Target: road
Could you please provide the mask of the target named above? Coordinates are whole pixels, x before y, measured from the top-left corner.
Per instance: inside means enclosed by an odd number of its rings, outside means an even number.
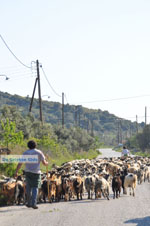
[[[0,225],[3,226],[67,226],[120,226],[124,225],[129,226],[146,226],[150,225],[150,203],[149,199],[150,195],[150,183],[146,182],[140,185],[137,185],[136,190],[136,197],[131,197],[128,195],[123,195],[121,192],[121,198],[113,200],[112,195],[112,191],[111,193],[109,201],[103,198],[96,200],[88,200],[86,195],[84,196],[82,201],[76,201],[53,203],[39,204],[39,209],[37,210],[31,209],[24,206],[16,206],[4,207],[0,208]],[[115,155],[120,156],[120,153],[115,153],[110,149],[104,150],[104,149],[100,151],[103,153],[101,157],[112,157]]]
[[[121,157],[121,153],[119,152],[117,152],[109,148],[107,149],[99,149],[101,153],[101,155],[97,158],[111,157]]]

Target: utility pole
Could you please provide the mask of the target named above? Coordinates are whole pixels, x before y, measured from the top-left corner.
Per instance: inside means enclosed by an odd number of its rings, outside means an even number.
[[[136,132],[138,135],[138,116],[136,114]]]
[[[88,114],[87,117],[85,115],[85,128],[87,131],[88,134],[89,130],[89,123]]]
[[[145,107],[145,127],[147,124],[147,107]]]
[[[34,87],[32,96],[29,109],[29,112],[31,112],[33,101],[35,92],[36,86],[38,79],[36,78]]]
[[[122,121],[120,119],[120,141],[122,144]]]
[[[42,105],[41,92],[40,79],[39,65],[38,59],[36,62],[37,70],[37,74],[38,84],[38,88],[39,102],[39,109],[40,117],[40,121],[43,122],[42,111]]]
[[[132,128],[130,123],[129,133],[130,139],[132,135]]]
[[[80,123],[81,115],[80,110],[78,114],[79,115],[78,122],[80,128]]]
[[[77,127],[77,114],[78,108],[79,107],[75,106],[75,127]]]
[[[91,136],[94,136],[94,124],[92,119],[91,122]]]
[[[87,118],[87,132],[89,132],[89,120]]]
[[[84,118],[85,124],[84,128],[87,130],[87,134],[89,131],[89,122],[88,115],[86,118],[86,114],[84,114]]]
[[[64,128],[64,93],[62,93],[62,128]]]
[[[128,130],[126,130],[126,132],[125,137],[126,135],[125,139],[127,140],[129,136],[128,135]]]
[[[117,128],[118,132],[117,137],[118,145],[120,142],[120,131],[119,133],[120,129],[120,123],[118,118]]]
[[[39,103],[39,110],[40,120],[43,124],[42,109],[42,104],[41,93],[40,78],[39,66],[39,62],[40,61],[36,60],[36,64],[37,74],[37,78],[36,78],[34,87],[32,96],[30,105],[29,110],[29,112],[31,112],[33,101],[35,93],[37,83],[38,81],[38,89]]]

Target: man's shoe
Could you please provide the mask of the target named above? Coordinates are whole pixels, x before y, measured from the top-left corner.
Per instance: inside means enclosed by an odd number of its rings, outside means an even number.
[[[32,206],[28,204],[26,204],[26,207],[31,208]]]
[[[31,207],[34,209],[38,209],[38,206],[34,205]]]

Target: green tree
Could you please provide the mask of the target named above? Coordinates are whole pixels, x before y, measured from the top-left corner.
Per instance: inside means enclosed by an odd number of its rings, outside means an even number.
[[[6,122],[3,122],[1,119],[1,125],[2,131],[1,135],[2,137],[1,144],[8,147],[10,145],[8,144],[13,144],[13,145],[17,144],[21,144],[23,141],[23,137],[24,139],[22,131],[16,132],[16,126],[15,122],[10,122],[8,118],[7,117]]]
[[[139,145],[139,146],[144,152],[147,148],[148,149],[150,150],[150,125],[147,125],[143,130],[143,132],[138,134],[137,137],[137,141]]]

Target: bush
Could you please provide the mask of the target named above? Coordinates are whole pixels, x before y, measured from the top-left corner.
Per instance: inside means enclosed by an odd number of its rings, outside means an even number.
[[[10,163],[6,163],[2,164],[1,162],[0,167],[0,172],[5,174],[6,176],[13,177],[13,175],[14,175],[16,170],[17,164],[13,163],[8,164]]]

